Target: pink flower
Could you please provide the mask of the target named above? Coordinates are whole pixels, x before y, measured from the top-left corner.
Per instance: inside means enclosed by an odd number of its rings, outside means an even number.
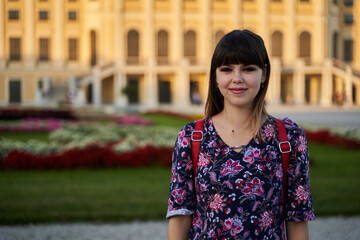
[[[315,219],[315,216],[313,211],[309,210],[305,212],[304,215],[305,216],[304,221],[310,221]]]
[[[179,204],[182,204],[186,192],[184,188],[178,188],[172,191],[172,196],[174,197],[174,201]]]
[[[244,168],[240,165],[240,163],[231,159],[226,162],[227,163],[222,164],[220,172],[223,176],[229,175],[232,176],[236,175],[239,171],[240,171]]]
[[[200,167],[204,167],[208,164],[209,164],[210,161],[209,160],[206,156],[203,155],[205,154],[200,153],[199,158],[198,164]]]
[[[254,149],[250,149],[246,151],[244,155],[246,156],[242,159],[246,162],[250,164],[253,164],[254,163],[256,158],[258,159],[261,158],[260,150],[257,148],[252,148]]]
[[[221,211],[224,205],[223,202],[224,202],[223,198],[220,194],[216,193],[216,194],[211,196],[209,208],[210,207],[213,211],[214,209],[217,213],[220,208]]]
[[[300,152],[302,152],[306,151],[306,145],[307,147],[306,138],[304,136],[300,136],[299,139],[300,144],[298,148],[299,153]]]
[[[189,138],[185,137],[181,139],[180,146],[183,148],[188,146],[189,144]]]
[[[283,168],[282,167],[278,167],[275,174],[277,178],[282,179],[283,177]]]
[[[262,186],[265,183],[262,181],[260,181],[260,179],[256,177],[251,181],[246,182],[246,185],[242,191],[245,194],[250,198],[254,198],[256,194],[256,196],[260,196],[264,194],[264,190]]]
[[[297,187],[296,192],[295,194],[297,199],[300,201],[307,201],[309,197],[309,193],[305,187],[301,185]]]
[[[193,224],[195,227],[200,228],[202,227],[202,224],[201,215],[197,210],[196,213],[194,217]]]
[[[185,131],[183,128],[179,133],[178,137],[181,139],[182,138],[185,136]]]
[[[230,230],[230,234],[234,237],[236,237],[238,233],[239,233],[243,230],[243,226],[241,220],[237,218],[229,218],[225,220],[224,225],[224,230]]]
[[[262,228],[268,228],[273,222],[273,220],[271,214],[268,211],[264,212],[261,216],[261,224]]]
[[[273,126],[270,124],[269,124],[265,126],[264,132],[265,138],[270,138],[274,136],[274,131],[275,133]]]

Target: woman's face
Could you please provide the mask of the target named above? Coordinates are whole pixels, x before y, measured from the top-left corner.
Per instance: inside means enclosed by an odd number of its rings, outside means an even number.
[[[231,105],[241,107],[251,108],[254,100],[260,89],[261,83],[265,81],[265,76],[262,69],[256,65],[230,64],[232,65],[222,65],[216,69],[216,80],[220,91],[224,98],[224,107]]]

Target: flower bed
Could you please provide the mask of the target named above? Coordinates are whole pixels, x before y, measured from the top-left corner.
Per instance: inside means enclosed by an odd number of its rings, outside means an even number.
[[[62,110],[46,109],[22,108],[0,108],[0,120],[17,120],[25,118],[38,118],[45,119],[52,118],[63,119],[72,120],[76,119],[76,117],[72,111],[66,109]]]
[[[81,125],[79,124],[86,124],[87,121],[83,119],[67,121],[62,119],[52,118],[42,119],[44,118],[24,118],[19,120],[5,121],[4,120],[0,121],[0,132],[51,132],[60,129],[66,125],[73,124]],[[97,118],[97,121],[115,122],[120,126],[132,126],[130,125],[145,126],[153,124],[151,121],[143,118],[137,115],[121,115],[119,116],[102,116],[101,118]]]
[[[0,132],[48,132],[56,130],[62,128],[64,124],[64,121],[60,119],[52,118],[47,119],[31,118],[25,118],[20,120],[14,121],[0,121]]]
[[[360,140],[352,137],[342,136],[338,134],[334,133],[327,129],[322,129],[320,130],[304,130],[305,133],[308,141],[310,141],[340,147],[347,149],[360,149]]]
[[[171,162],[171,153],[175,139],[178,133],[178,129],[162,127],[148,126],[128,126],[118,127],[115,123],[111,123],[104,125],[97,124],[75,125],[65,125],[63,129],[52,132],[49,137],[49,142],[32,141],[24,142],[4,139],[0,140],[0,169],[59,169],[85,167],[93,168],[96,167],[144,166],[155,165],[168,166]]]
[[[123,167],[156,166],[171,166],[171,156],[172,148],[166,147],[160,147],[146,146],[135,149],[131,151],[119,153],[114,152],[111,148],[101,146],[96,144],[92,144],[82,149],[76,148],[68,150],[58,154],[42,155],[38,155],[26,152],[15,150],[9,153],[4,159],[0,161],[0,169],[6,170],[17,169],[35,169],[39,170],[48,169],[62,169],[85,168]]]

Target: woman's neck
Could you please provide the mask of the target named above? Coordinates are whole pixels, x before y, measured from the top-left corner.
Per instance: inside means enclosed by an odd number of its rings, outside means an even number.
[[[251,110],[247,108],[229,107],[224,107],[223,111],[222,111],[218,114],[217,115],[218,121],[222,121],[222,124],[227,125],[233,132],[236,131],[240,131],[249,130],[251,127]]]

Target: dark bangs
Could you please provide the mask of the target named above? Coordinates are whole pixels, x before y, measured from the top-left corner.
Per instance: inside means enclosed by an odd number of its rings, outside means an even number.
[[[267,57],[263,54],[266,50],[264,52],[264,45],[263,41],[260,37],[253,33],[247,30],[236,30],[227,34],[220,40],[215,49],[213,57],[211,66],[213,70],[223,65],[239,64],[250,65],[256,65],[263,69],[265,66]]]

